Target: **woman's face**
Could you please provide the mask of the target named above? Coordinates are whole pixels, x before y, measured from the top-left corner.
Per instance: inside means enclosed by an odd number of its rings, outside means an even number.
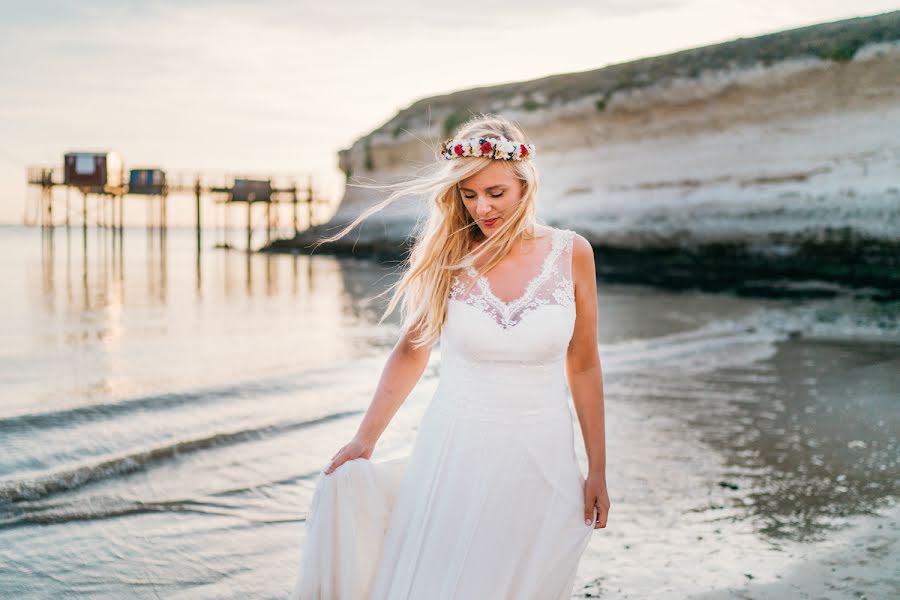
[[[491,236],[500,226],[505,218],[513,212],[522,195],[522,186],[520,181],[500,159],[484,159],[492,161],[490,165],[478,173],[460,181],[458,185],[464,206],[475,221],[486,238]]]

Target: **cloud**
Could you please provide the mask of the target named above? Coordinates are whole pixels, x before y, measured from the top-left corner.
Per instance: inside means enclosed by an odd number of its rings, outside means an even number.
[[[584,0],[550,4],[544,0],[520,0],[516,2],[442,3],[426,3],[416,0],[386,0],[375,2],[260,0],[253,2],[234,0],[195,0],[191,1],[159,0],[152,2],[100,0],[58,1],[25,3],[4,9],[4,28],[22,27],[37,28],[59,25],[84,26],[88,27],[112,23],[134,24],[150,20],[164,28],[170,19],[214,23],[223,19],[239,19],[245,23],[265,24],[274,27],[336,34],[368,32],[392,32],[396,36],[412,30],[451,31],[462,29],[483,31],[532,26],[550,22],[562,22],[573,17],[598,19],[635,16],[644,13],[671,9],[685,4],[685,0],[605,0],[601,2]]]

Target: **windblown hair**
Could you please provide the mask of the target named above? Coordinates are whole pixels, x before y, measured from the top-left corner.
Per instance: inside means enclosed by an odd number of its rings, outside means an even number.
[[[467,157],[450,160],[441,159],[435,149],[436,161],[421,174],[407,181],[381,186],[366,184],[357,187],[395,189],[387,198],[366,210],[336,235],[318,240],[315,246],[340,239],[365,219],[406,195],[424,196],[429,207],[427,218],[417,220],[413,232],[414,242],[409,252],[407,266],[400,279],[375,298],[394,290],[394,294],[379,321],[383,321],[400,302],[403,333],[410,333],[414,348],[433,344],[440,336],[446,317],[446,310],[455,272],[486,254],[492,257],[481,269],[481,273],[488,271],[507,255],[518,238],[529,239],[534,237],[535,213],[535,197],[538,190],[538,174],[532,160],[506,160],[483,157]],[[489,166],[493,160],[500,160],[522,184],[521,200],[503,219],[501,227],[487,241],[463,203],[458,183]],[[522,143],[531,143],[522,130],[511,121],[500,116],[482,113],[463,123],[453,137],[458,138],[481,137],[502,137]],[[475,251],[471,252],[473,243],[482,242]]]

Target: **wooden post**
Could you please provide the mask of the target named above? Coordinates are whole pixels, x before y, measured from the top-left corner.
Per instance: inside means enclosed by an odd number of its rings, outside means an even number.
[[[86,240],[87,233],[88,221],[87,193],[86,191],[82,190],[82,206],[83,228],[83,232]]]
[[[307,206],[308,208],[308,228],[311,228],[313,225],[313,204],[314,200],[313,195],[313,189],[312,178],[311,174],[308,178]]]
[[[109,204],[109,211],[108,226],[112,231],[113,238],[118,234],[117,219],[117,193],[109,196],[108,200]]]
[[[246,250],[248,253],[251,251],[252,233],[252,202],[248,197],[247,204],[247,239]]]
[[[228,203],[223,203],[223,247],[230,250],[229,233],[229,217],[230,209]]]
[[[46,185],[42,185],[41,190],[41,206],[40,210],[41,214],[41,223],[42,229],[52,227],[53,224],[52,219],[52,187]]]
[[[201,251],[201,246],[202,242],[201,235],[201,192],[202,192],[200,176],[198,175],[196,179],[195,186],[196,217],[196,229],[197,249],[198,255]]]
[[[293,220],[293,224],[294,236],[297,236],[299,232],[298,213],[298,200],[297,187],[296,182],[292,188],[292,202]]]

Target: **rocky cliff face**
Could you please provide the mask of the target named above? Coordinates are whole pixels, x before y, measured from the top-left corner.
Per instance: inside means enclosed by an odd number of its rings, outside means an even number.
[[[420,101],[342,152],[339,161],[349,180],[387,182],[410,176],[415,167],[436,160],[437,146],[460,121],[477,112],[497,112],[518,121],[537,145],[536,162],[541,175],[537,215],[543,222],[576,230],[594,244],[601,277],[657,283],[712,283],[748,287],[754,279],[814,279],[893,290],[900,287],[900,90],[900,39],[900,11],[701,48],[588,72],[463,92]],[[423,200],[411,197],[374,216],[339,242],[322,245],[318,251],[401,255]],[[332,234],[385,195],[350,186],[331,222],[272,247],[302,249],[326,233]]]

